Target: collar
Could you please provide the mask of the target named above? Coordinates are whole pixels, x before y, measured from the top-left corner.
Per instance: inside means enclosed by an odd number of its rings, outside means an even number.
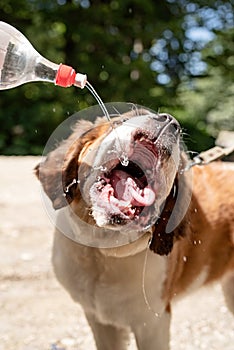
[[[219,160],[228,155],[234,152],[234,145],[230,145],[232,146],[224,147],[216,146],[205,151],[201,153],[194,157],[185,169],[185,171],[189,170],[192,167],[196,165],[206,165],[216,160]]]

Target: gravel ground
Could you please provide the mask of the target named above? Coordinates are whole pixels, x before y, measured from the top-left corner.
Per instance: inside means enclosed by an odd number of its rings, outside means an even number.
[[[50,261],[53,228],[44,210],[40,195],[40,186],[33,174],[33,168],[40,161],[40,157],[0,157],[0,194],[0,320],[0,350],[94,350],[95,348],[92,336],[81,307],[73,302],[68,295],[60,286],[54,277]],[[234,350],[234,319],[225,306],[219,283],[191,295],[174,305],[173,310],[171,350],[198,350],[202,349],[217,350]],[[133,339],[128,349],[136,349]]]

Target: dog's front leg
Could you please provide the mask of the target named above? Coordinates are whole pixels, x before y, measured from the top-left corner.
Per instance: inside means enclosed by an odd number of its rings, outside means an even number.
[[[157,316],[150,311],[151,315],[147,317],[146,321],[142,320],[142,324],[138,325],[139,326],[134,327],[133,331],[135,335],[137,345],[139,350],[169,350],[169,346],[170,334],[169,336],[170,328],[170,317],[171,319],[170,313],[166,312],[159,316]]]
[[[89,313],[86,313],[86,317],[89,324],[92,330],[94,337],[97,349],[98,350],[126,350],[129,340],[129,332],[126,330],[128,329],[118,328],[112,325],[108,325],[100,323],[95,317],[95,316]]]

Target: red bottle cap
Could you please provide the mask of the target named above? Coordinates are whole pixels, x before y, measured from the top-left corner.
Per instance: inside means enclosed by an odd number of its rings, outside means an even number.
[[[68,87],[74,84],[75,80],[76,74],[75,70],[71,67],[63,64],[60,64],[55,80],[55,84],[62,87]]]

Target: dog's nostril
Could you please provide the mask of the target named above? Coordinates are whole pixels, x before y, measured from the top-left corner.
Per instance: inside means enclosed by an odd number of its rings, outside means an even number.
[[[174,122],[170,124],[170,127],[173,132],[179,133],[180,131],[180,125],[178,123]]]
[[[157,121],[163,122],[167,122],[165,121],[169,120],[169,115],[164,113],[162,114],[157,114],[155,119],[157,119]]]

